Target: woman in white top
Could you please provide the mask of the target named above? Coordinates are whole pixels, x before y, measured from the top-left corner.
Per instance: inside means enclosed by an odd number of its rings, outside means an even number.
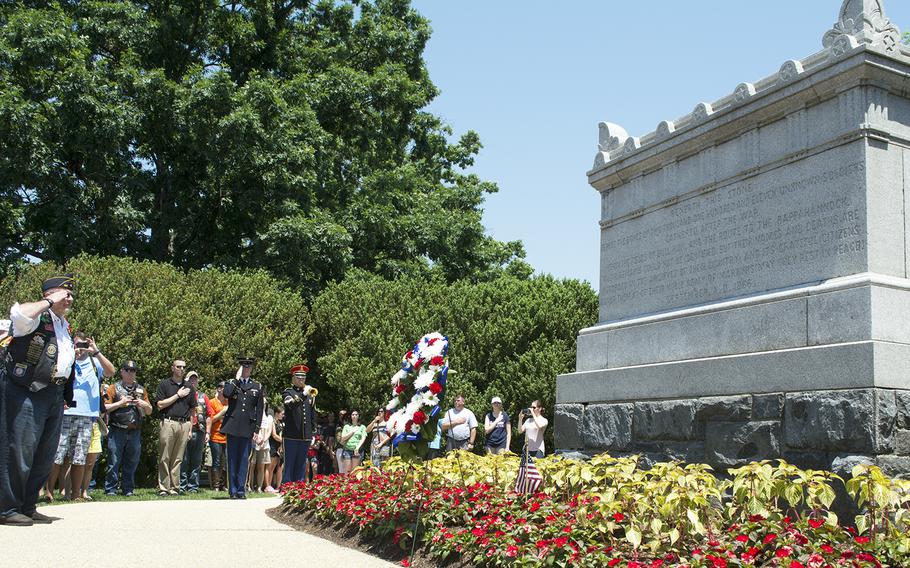
[[[545,456],[544,434],[549,421],[542,415],[542,406],[539,400],[534,400],[531,404],[530,408],[522,410],[519,419],[519,432],[525,434],[528,454],[533,457],[537,458],[541,458]]]

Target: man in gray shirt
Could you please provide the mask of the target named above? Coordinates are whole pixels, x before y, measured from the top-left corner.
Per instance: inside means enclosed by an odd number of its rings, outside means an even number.
[[[441,422],[441,427],[447,438],[447,451],[462,449],[469,451],[473,450],[478,423],[472,411],[466,408],[463,396],[459,394],[455,399],[453,408],[447,411]]]

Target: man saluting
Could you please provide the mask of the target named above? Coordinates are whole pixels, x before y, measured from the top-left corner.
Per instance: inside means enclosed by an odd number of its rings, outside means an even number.
[[[285,411],[284,428],[282,436],[285,454],[284,480],[291,482],[301,481],[306,479],[309,446],[313,437],[314,413],[314,398],[316,394],[316,390],[306,384],[306,374],[309,370],[306,365],[301,364],[291,368],[292,386],[283,392],[283,400]]]
[[[238,358],[240,372],[238,377],[227,382],[222,392],[228,403],[228,408],[222,421],[221,432],[227,436],[227,465],[230,499],[245,499],[245,486],[252,443],[260,441],[258,431],[261,425],[264,408],[264,393],[261,385],[250,378],[255,361],[253,357],[244,356]]]
[[[74,280],[71,275],[49,278],[42,283],[43,298],[35,302],[14,304],[10,311],[12,339],[0,370],[0,399],[2,403],[0,425],[0,525],[28,526],[34,523],[49,523],[52,519],[36,511],[38,495],[50,472],[61,431],[64,399],[72,406],[75,351],[66,316],[73,303]]]

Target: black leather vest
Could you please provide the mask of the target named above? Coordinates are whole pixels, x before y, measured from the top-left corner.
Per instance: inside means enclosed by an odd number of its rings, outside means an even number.
[[[109,421],[111,426],[132,430],[141,427],[143,415],[142,411],[135,405],[127,405],[116,409],[109,413]],[[123,385],[122,381],[115,382],[115,398],[112,402],[116,402],[126,397],[142,398],[140,393],[136,390],[141,388],[138,383],[134,383],[132,389]]]
[[[53,320],[48,313],[44,312],[40,317],[39,327],[33,332],[27,335],[13,338],[7,349],[5,360],[6,374],[13,383],[23,388],[27,388],[34,392],[38,392],[51,384],[60,385],[67,381],[69,377],[55,377],[58,349]]]

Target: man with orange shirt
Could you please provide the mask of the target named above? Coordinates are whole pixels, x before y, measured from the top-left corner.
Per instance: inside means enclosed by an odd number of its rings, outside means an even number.
[[[139,463],[141,448],[141,428],[143,419],[151,413],[152,409],[147,390],[136,381],[137,365],[135,361],[129,360],[123,363],[120,370],[121,379],[108,387],[105,396],[105,407],[109,421],[108,448],[109,452],[104,490],[106,495],[116,495],[119,480],[123,495],[132,497],[135,484],[135,472]],[[117,475],[122,464],[122,476]]]
[[[215,397],[210,399],[211,411],[207,426],[210,433],[209,445],[212,459],[210,474],[210,484],[213,490],[224,490],[223,481],[223,475],[225,462],[226,442],[226,436],[220,430],[223,417],[227,410],[227,401],[223,394],[224,381],[218,383]]]

